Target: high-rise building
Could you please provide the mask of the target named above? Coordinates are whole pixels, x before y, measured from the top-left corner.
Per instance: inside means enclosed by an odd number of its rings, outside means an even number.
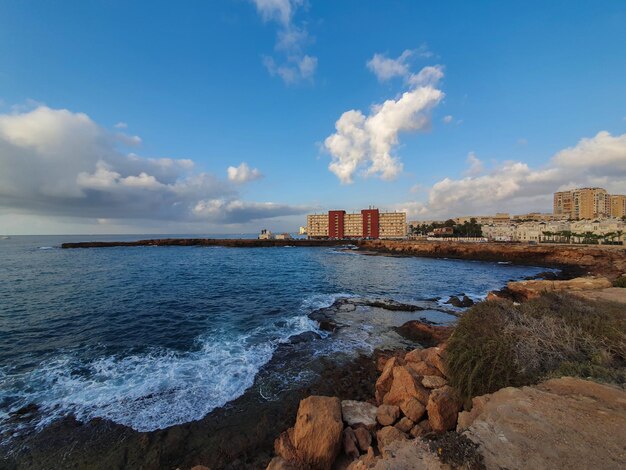
[[[611,217],[620,218],[626,216],[626,195],[610,195],[610,205]]]
[[[571,219],[588,219],[608,217],[611,213],[611,201],[610,196],[604,188],[578,188],[571,190],[554,193],[553,214],[556,216],[564,215]]]
[[[309,238],[357,239],[364,238],[376,239],[381,238],[396,239],[405,238],[407,231],[407,224],[406,213],[400,212],[381,213],[378,209],[369,208],[363,210],[359,213],[348,213],[342,210],[333,210],[325,214],[313,214],[307,216],[307,233]]]

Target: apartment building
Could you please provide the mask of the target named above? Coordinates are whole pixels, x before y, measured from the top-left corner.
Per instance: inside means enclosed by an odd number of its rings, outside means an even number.
[[[611,217],[617,218],[621,218],[626,216],[626,195],[610,195],[610,213]]]
[[[377,209],[370,208],[363,210],[359,213],[348,213],[342,210],[332,210],[325,214],[313,214],[307,216],[307,233],[309,238],[317,239],[321,238],[346,239],[373,238],[398,239],[406,237],[407,229],[406,212],[381,212]]]
[[[553,212],[555,216],[563,215],[571,219],[590,219],[607,217],[611,215],[611,197],[605,189],[601,188],[578,188],[573,190],[558,192],[554,193]]]

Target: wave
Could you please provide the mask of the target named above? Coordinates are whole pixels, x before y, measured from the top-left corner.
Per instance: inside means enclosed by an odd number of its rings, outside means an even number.
[[[82,422],[95,418],[104,418],[140,431],[151,431],[200,419],[213,410],[239,397],[252,385],[259,370],[270,361],[278,345],[288,342],[290,337],[308,331],[318,331],[317,324],[304,314],[274,323],[268,326],[254,329],[250,333],[225,340],[215,336],[199,338],[199,349],[185,352],[157,349],[146,353],[126,356],[107,356],[86,363],[74,355],[66,355],[43,364],[35,370],[21,376],[0,374],[0,403],[11,403],[8,411],[0,415],[0,431],[20,432],[26,425],[10,425],[10,414],[34,403],[38,408],[36,422],[27,424],[38,430],[64,416],[73,415]]]

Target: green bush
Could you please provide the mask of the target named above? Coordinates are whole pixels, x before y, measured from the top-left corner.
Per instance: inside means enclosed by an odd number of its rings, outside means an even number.
[[[618,278],[613,282],[613,286],[615,287],[626,288],[626,276],[622,275],[624,276],[622,276]]]
[[[518,305],[508,301],[491,301],[476,305],[460,319],[447,347],[447,362],[450,382],[466,401],[475,396],[495,391],[503,387],[528,385],[549,377],[568,375],[590,377],[604,381],[623,382],[626,378],[626,308],[622,305],[606,302],[590,302],[565,294],[546,294],[537,299]]]

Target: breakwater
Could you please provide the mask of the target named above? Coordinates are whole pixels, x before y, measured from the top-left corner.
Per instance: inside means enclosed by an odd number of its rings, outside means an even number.
[[[65,249],[80,248],[95,248],[116,247],[123,246],[127,247],[138,246],[203,246],[246,247],[273,247],[296,246],[304,247],[319,246],[342,246],[353,242],[345,240],[315,240],[293,239],[282,240],[274,239],[270,240],[250,239],[222,239],[200,238],[167,238],[165,239],[148,239],[133,241],[118,241],[102,242],[96,241],[68,243],[64,243],[60,246]]]

